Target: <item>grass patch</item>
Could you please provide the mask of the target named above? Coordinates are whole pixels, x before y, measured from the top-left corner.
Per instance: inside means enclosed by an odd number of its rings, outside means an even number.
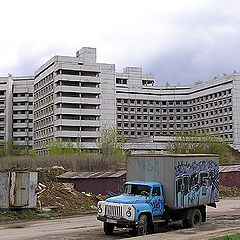
[[[45,212],[40,210],[24,209],[21,209],[17,210],[1,210],[0,213],[0,223],[11,222],[17,221],[32,220],[43,219],[47,219],[59,216],[59,213],[55,211],[53,211]],[[17,228],[16,226],[15,228]]]
[[[211,240],[240,240],[240,233],[238,233],[236,234],[227,236],[216,238],[208,239]]]

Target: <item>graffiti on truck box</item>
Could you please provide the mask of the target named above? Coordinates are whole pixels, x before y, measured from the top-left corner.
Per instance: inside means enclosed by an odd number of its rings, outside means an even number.
[[[219,169],[218,163],[214,161],[210,160],[206,160],[198,162],[194,161],[190,163],[188,162],[179,162],[175,168],[175,189],[176,193],[175,206],[178,208],[182,208],[189,207],[195,205],[200,205],[204,204],[211,203],[218,201],[219,193],[218,178],[219,180],[219,173],[218,169]]]
[[[155,159],[153,160],[144,160],[138,161],[138,164],[140,168],[141,168],[143,172],[155,172],[158,176],[159,174],[159,162]]]

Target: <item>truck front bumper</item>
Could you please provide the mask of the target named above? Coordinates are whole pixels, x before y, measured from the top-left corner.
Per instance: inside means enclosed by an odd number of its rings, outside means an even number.
[[[130,227],[132,227],[136,226],[137,221],[136,223],[136,221],[131,221],[124,219],[114,219],[102,216],[97,216],[97,219],[100,221],[114,224],[115,225]]]

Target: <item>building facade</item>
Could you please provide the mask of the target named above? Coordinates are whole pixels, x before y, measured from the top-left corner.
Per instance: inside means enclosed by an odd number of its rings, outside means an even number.
[[[7,77],[1,77],[0,80],[0,145],[6,144],[10,139],[14,139],[14,144],[22,147],[27,149],[33,147],[33,86],[34,80],[33,76],[29,77],[14,77],[10,75]]]
[[[12,96],[12,132],[11,136],[13,139],[15,144],[22,147],[27,149],[32,148],[33,144],[33,89],[34,79],[31,75],[30,77],[13,77]]]
[[[114,114],[115,108],[115,66],[112,64],[100,64],[96,63],[96,49],[90,48],[84,48],[77,52],[76,57],[67,57],[55,56],[35,72],[34,91],[34,145],[37,151],[41,153],[47,152],[48,145],[48,141],[60,140],[65,143],[70,139],[75,147],[80,144],[82,148],[93,149],[97,149],[97,141],[101,127],[107,125],[115,125],[116,114]]]
[[[114,64],[96,63],[96,48],[82,48],[75,57],[63,56],[55,56],[35,71],[34,77],[14,77],[0,78],[0,140],[5,141],[13,137],[16,143],[25,146],[33,146],[41,154],[47,153],[49,144],[54,141],[59,140],[66,143],[70,139],[75,147],[79,146],[91,150],[98,148],[98,140],[101,130],[110,126],[115,126],[129,139],[125,147],[135,151],[147,151],[154,150],[159,152],[164,151],[167,142],[172,141],[175,134],[184,131],[208,132],[212,135],[219,136],[230,144],[234,148],[240,151],[240,93],[240,75],[237,73],[217,78],[213,80],[192,86],[165,87],[155,86],[155,80],[153,75],[142,74],[142,69],[138,67],[126,67],[121,74],[116,71]]]
[[[77,52],[76,57],[64,57],[56,56],[49,61],[36,71],[34,87],[34,143],[37,150],[42,151],[47,151],[46,144],[46,138],[68,141],[69,138],[75,145],[78,140],[83,148],[96,149],[100,130],[107,126],[116,126],[130,140],[125,148],[139,150],[164,150],[166,142],[170,141],[175,134],[182,131],[208,132],[212,135],[219,136],[235,148],[240,150],[239,135],[239,105],[238,101],[239,81],[239,74],[224,76],[195,86],[173,87],[163,87],[155,86],[154,75],[144,75],[141,68],[135,67],[126,67],[122,73],[117,73],[114,64],[104,64],[96,62],[96,48],[84,48]]]
[[[1,77],[0,80],[0,145],[4,145],[12,136],[12,87],[13,81],[11,77],[11,76],[7,77]]]
[[[152,84],[144,84],[143,80],[139,77],[138,87],[127,83],[123,84],[116,84],[116,96],[117,102],[116,106],[117,120],[117,126],[128,138],[133,140],[139,138],[151,139],[149,144],[145,145],[140,143],[129,143],[129,149],[135,149],[150,150],[153,145],[155,150],[164,150],[166,143],[166,138],[169,142],[176,133],[184,131],[196,131],[199,133],[208,132],[212,135],[219,136],[236,149],[240,149],[239,137],[239,101],[238,97],[239,87],[239,74],[234,74],[226,76],[194,86],[184,87],[159,87]]]

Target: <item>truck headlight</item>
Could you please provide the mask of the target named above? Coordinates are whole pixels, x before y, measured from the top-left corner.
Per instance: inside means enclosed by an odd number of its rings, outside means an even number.
[[[126,213],[127,218],[128,217],[131,217],[131,211],[128,210]]]
[[[101,214],[103,210],[100,204],[98,208],[98,213]]]

